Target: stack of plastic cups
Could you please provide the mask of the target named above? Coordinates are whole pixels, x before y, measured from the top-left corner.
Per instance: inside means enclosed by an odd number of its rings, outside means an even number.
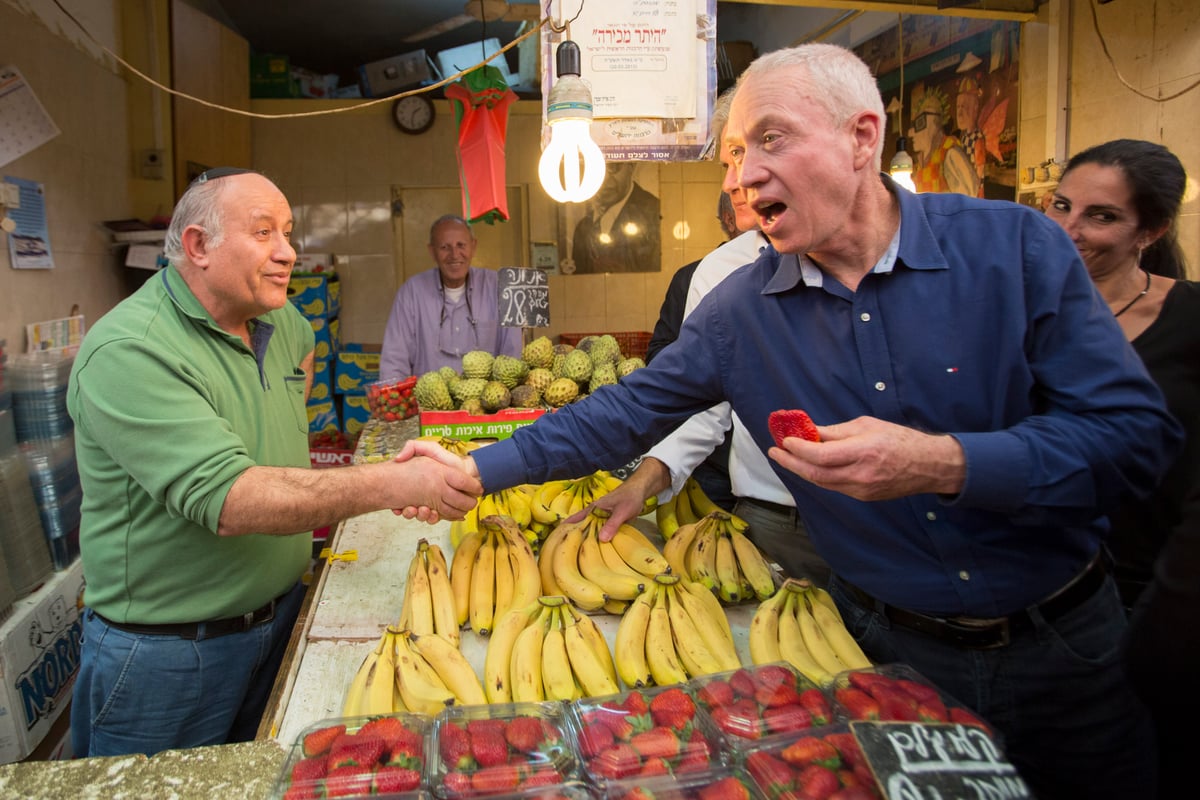
[[[51,352],[15,356],[8,366],[8,377],[13,396],[17,443],[24,455],[45,536],[55,569],[64,570],[78,557],[81,493],[73,439],[73,423],[66,410],[66,393],[73,357]]]
[[[43,583],[54,570],[24,457],[17,445],[11,395],[3,361],[0,354],[0,617],[7,616],[15,600],[27,595]]]

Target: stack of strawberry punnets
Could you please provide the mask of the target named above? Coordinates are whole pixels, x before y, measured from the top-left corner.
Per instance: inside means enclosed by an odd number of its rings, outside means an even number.
[[[606,786],[611,782],[704,771],[725,757],[717,734],[709,729],[705,718],[698,713],[694,698],[681,687],[672,686],[654,690],[635,690],[605,699],[577,701],[568,708],[568,717],[576,738],[586,777],[597,786]]]
[[[624,783],[613,783],[608,787],[607,796],[610,800],[752,800],[756,797],[751,779],[743,771],[719,766],[707,772],[693,773],[670,779],[650,778],[635,782],[631,785]]]
[[[437,719],[434,736],[437,754],[432,779],[446,797],[459,798],[520,792],[545,787],[556,787],[572,779],[577,766],[566,739],[558,706],[551,704],[513,703],[450,709]]]
[[[795,798],[819,798],[823,800],[869,800],[880,797],[872,774],[853,734],[842,725],[822,729],[806,736],[786,742],[776,742],[751,751],[745,756],[745,768],[766,800],[791,800]]]
[[[865,670],[858,670],[844,673],[835,680],[833,692],[836,703],[850,720],[873,720],[968,724],[990,730],[986,724],[971,711],[944,695],[912,668],[900,664],[892,664]]]
[[[834,721],[831,701],[821,689],[817,688],[788,664],[779,663],[741,669],[692,681],[698,703],[735,748],[747,747],[777,735],[785,735],[827,725]]]
[[[430,719],[421,715],[401,714],[369,718],[355,718],[317,725],[302,733],[285,767],[281,780],[283,800],[299,800],[311,798],[387,795],[416,791],[422,785],[425,763],[425,741]]]
[[[418,411],[418,405],[412,393],[417,380],[414,375],[401,381],[378,382],[368,385],[366,389],[367,402],[374,419],[390,422],[401,420],[415,415]]]

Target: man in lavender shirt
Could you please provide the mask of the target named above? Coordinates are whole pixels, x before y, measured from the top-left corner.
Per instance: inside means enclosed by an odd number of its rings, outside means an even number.
[[[394,300],[383,339],[380,373],[380,380],[391,381],[449,366],[461,370],[461,358],[467,352],[479,350],[519,357],[522,349],[522,332],[520,328],[499,326],[497,274],[494,270],[471,266],[477,243],[467,222],[459,216],[445,215],[435,221],[430,230],[429,251],[437,266],[412,277],[401,286]]]

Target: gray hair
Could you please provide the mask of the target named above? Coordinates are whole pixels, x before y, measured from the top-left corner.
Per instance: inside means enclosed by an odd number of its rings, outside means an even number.
[[[878,85],[868,66],[853,52],[841,46],[823,43],[810,43],[767,53],[753,61],[738,79],[735,90],[754,77],[793,67],[802,67],[805,73],[801,80],[808,98],[820,105],[829,115],[835,127],[842,125],[855,115],[864,111],[872,112],[880,118],[882,126],[886,126],[886,115]],[[876,169],[880,168],[885,137],[881,134],[875,151]]]
[[[165,238],[164,255],[177,269],[186,258],[182,243],[182,236],[185,229],[193,224],[205,230],[208,247],[220,246],[224,236],[223,211],[218,202],[219,195],[222,190],[221,179],[193,183],[186,191],[176,204]]]
[[[436,230],[443,225],[453,223],[461,225],[466,228],[469,234],[473,235],[471,225],[461,216],[453,214],[445,214],[436,219],[431,225],[429,231],[429,243],[432,244]]]
[[[718,96],[714,104],[711,119],[709,141],[700,157],[708,159],[720,160],[720,154],[724,130],[728,122],[730,109],[734,94],[735,88],[730,88]]]

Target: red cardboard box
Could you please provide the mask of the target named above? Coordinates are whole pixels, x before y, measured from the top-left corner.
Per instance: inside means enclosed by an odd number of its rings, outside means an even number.
[[[508,439],[516,429],[534,422],[545,413],[547,409],[504,409],[494,414],[486,415],[473,415],[464,411],[420,411],[420,430],[422,436],[436,435],[462,440],[485,439]]]

